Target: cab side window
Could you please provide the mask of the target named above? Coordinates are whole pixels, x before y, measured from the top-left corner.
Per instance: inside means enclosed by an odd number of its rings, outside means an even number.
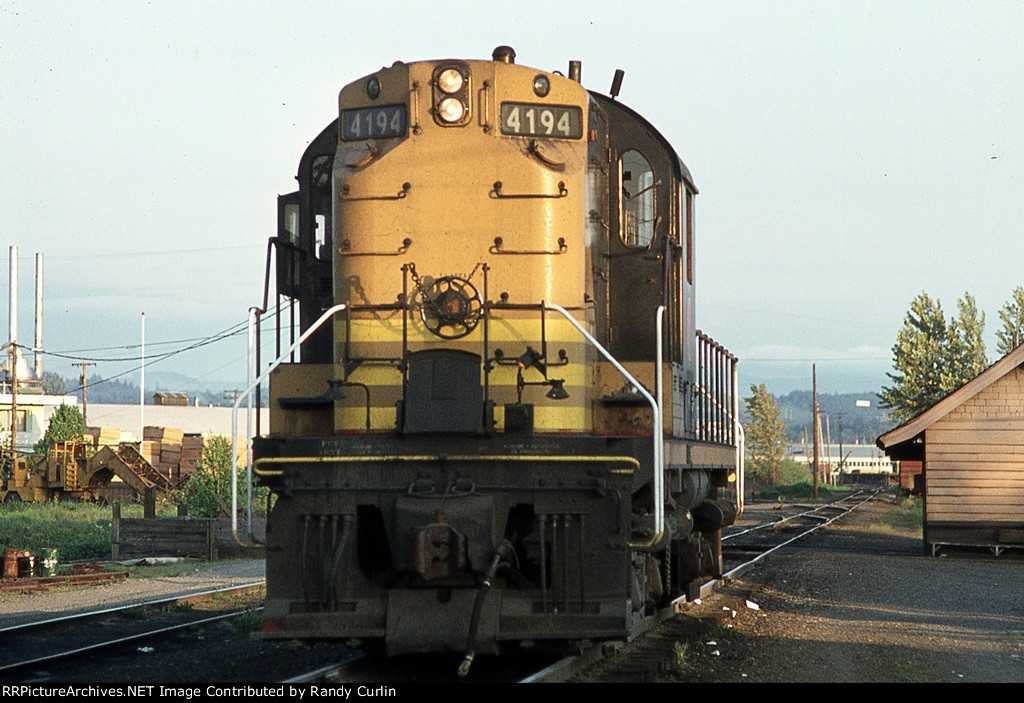
[[[658,184],[651,163],[639,152],[632,149],[623,153],[619,161],[620,207],[620,235],[625,246],[637,248],[647,248],[654,239],[656,220],[656,188]]]

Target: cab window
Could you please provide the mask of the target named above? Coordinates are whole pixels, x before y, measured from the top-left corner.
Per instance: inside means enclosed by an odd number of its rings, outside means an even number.
[[[638,151],[630,150],[623,153],[619,161],[619,175],[621,198],[620,212],[621,216],[620,233],[623,243],[629,247],[647,248],[654,239],[656,216],[655,208],[657,183],[650,162]]]

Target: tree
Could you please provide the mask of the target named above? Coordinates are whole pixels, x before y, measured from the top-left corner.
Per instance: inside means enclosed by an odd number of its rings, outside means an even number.
[[[67,389],[65,379],[55,372],[47,371],[42,374],[41,381],[41,387],[44,394],[51,395],[64,395]]]
[[[1005,303],[998,313],[1003,326],[996,332],[997,342],[997,350],[1001,358],[1007,354],[1024,341],[1024,288],[1017,286],[1012,292],[1010,300]]]
[[[892,347],[894,372],[886,375],[894,382],[892,386],[884,386],[879,395],[882,407],[890,410],[890,418],[899,423],[914,416],[942,398],[941,364],[947,341],[946,323],[941,304],[922,292],[911,303],[910,311],[905,315],[903,327],[898,331],[896,344]]]
[[[947,345],[947,362],[941,376],[943,394],[948,394],[975,377],[987,368],[988,362],[985,345],[982,339],[985,321],[984,313],[979,314],[973,297],[965,292],[964,297],[958,301],[958,315],[949,325]]]
[[[913,300],[892,348],[894,373],[886,373],[894,385],[883,387],[879,395],[882,407],[888,409],[891,420],[902,423],[926,410],[951,392],[972,379],[988,365],[982,338],[984,326],[984,314],[979,315],[973,297],[968,294],[958,301],[958,316],[947,325],[940,302],[922,292]]]
[[[195,517],[218,517],[228,513],[231,497],[231,473],[234,453],[229,439],[222,436],[211,436],[205,440],[202,455],[197,464],[196,471],[187,478],[175,493],[175,499],[181,504],[186,506],[189,515]],[[240,498],[244,497],[245,476],[244,469],[236,469]],[[254,489],[254,506],[259,505],[261,500],[265,500],[268,488]]]
[[[73,440],[84,440],[85,420],[77,407],[61,404],[54,412],[50,419],[47,429],[43,436],[34,446],[34,452],[38,454],[46,454],[51,443]]]
[[[786,429],[778,402],[767,390],[763,383],[757,386],[751,385],[751,397],[743,399],[748,420],[744,428],[746,444],[747,470],[752,477],[771,485],[775,485],[780,481],[783,456],[788,443],[786,436]]]

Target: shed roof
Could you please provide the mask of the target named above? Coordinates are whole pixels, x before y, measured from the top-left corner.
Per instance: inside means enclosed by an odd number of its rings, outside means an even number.
[[[1015,369],[1024,362],[1024,345],[1020,345],[1001,359],[990,366],[979,375],[921,413],[879,437],[876,441],[876,445],[894,458],[914,458],[907,455],[908,446],[901,446],[913,442],[921,436],[926,429]]]

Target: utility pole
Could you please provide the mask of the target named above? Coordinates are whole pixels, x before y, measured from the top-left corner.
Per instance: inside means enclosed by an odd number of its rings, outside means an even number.
[[[839,438],[838,436],[839,444],[839,462],[838,466],[839,472],[841,472],[845,463],[845,458],[843,450],[842,423],[842,413],[837,413]]]
[[[818,479],[819,457],[819,411],[817,397],[816,372],[816,364],[812,364],[812,379],[813,391],[812,414],[813,450],[813,491],[812,495],[815,500],[818,498]]]
[[[87,367],[91,365],[95,366],[95,362],[83,362],[79,363],[73,363],[72,366],[78,366],[82,367],[81,384],[83,395],[83,408],[82,412],[83,418],[83,425],[87,425]]]
[[[10,454],[12,471],[16,464],[17,454],[17,391],[18,381],[17,376],[18,346],[16,341],[12,340],[9,346],[11,358],[10,376],[11,382],[11,439]]]

